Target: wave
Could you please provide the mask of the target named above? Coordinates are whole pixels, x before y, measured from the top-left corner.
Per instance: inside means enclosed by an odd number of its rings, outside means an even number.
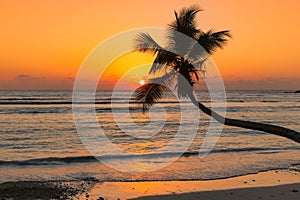
[[[16,102],[0,102],[0,105],[54,105],[58,104],[56,105],[63,104],[72,104],[72,102],[58,101],[54,102],[50,101],[35,101],[37,102],[31,101],[24,101],[18,102],[14,101]],[[88,102],[80,102],[78,103],[87,104],[91,104]]]
[[[279,102],[281,101],[271,100],[263,100],[260,102],[271,102],[269,103],[274,102]]]
[[[37,101],[41,100],[39,101],[48,100],[48,101],[55,100],[64,100],[64,98],[62,98],[56,97],[58,98],[53,97],[49,98],[50,97],[37,97],[39,98],[35,97],[11,97],[7,98],[0,98],[0,101],[30,101],[34,100]]]
[[[72,107],[60,106],[58,107],[23,107],[21,108],[17,107],[6,109],[0,110],[0,114],[7,114],[5,115],[14,114],[53,114],[68,113],[72,112]]]
[[[97,160],[95,157],[91,156],[80,156],[78,157],[55,157],[41,158],[25,160],[7,161],[0,160],[0,166],[3,165],[15,165],[19,166],[36,165],[58,165],[70,163],[79,163],[92,162],[96,162]]]
[[[290,164],[292,165],[288,168],[295,171],[300,172],[300,163],[296,163],[294,164]]]
[[[246,101],[242,100],[227,100],[227,102],[233,102],[240,103],[244,103]]]
[[[133,101],[127,102],[123,101],[115,102],[106,101],[86,102],[81,102],[63,101],[33,101],[9,102],[1,102],[0,100],[0,105],[58,105],[65,104],[63,105],[80,104],[129,104],[139,104],[144,102],[137,102]],[[172,104],[179,103],[176,101],[164,101],[160,102],[157,103],[161,104]],[[187,101],[182,101],[184,102],[179,102],[182,103],[190,103]]]
[[[183,153],[177,152],[166,152],[162,153],[157,153],[139,154],[117,155],[108,155],[96,157],[92,156],[86,156],[64,157],[54,157],[40,158],[25,160],[16,160],[10,161],[0,160],[0,166],[12,165],[16,166],[45,165],[63,165],[67,164],[86,163],[96,162],[99,160],[104,160],[111,159],[109,160],[118,159],[136,159],[141,158],[145,159],[145,158],[149,159],[164,158],[176,157],[180,156],[183,157],[198,156],[200,152],[187,152]],[[264,148],[251,147],[247,148],[241,148],[223,149],[219,149],[213,150],[209,153],[230,153],[249,152],[272,154],[279,153],[279,151],[290,150],[300,150],[300,147],[272,148]]]
[[[6,98],[0,98],[0,101],[46,101],[54,101],[61,100],[59,101],[68,100],[73,99],[70,97],[71,98],[55,97],[8,97]],[[124,100],[124,98],[96,98],[96,101],[109,101],[120,100]],[[131,99],[129,100],[133,100],[135,99]]]

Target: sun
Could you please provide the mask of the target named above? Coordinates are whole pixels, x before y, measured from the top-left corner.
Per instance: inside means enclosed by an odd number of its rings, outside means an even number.
[[[139,83],[140,85],[144,85],[145,83],[145,81],[144,80],[140,80]]]

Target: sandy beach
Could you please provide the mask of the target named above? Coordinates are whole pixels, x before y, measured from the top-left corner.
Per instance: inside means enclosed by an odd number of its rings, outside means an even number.
[[[244,199],[250,200],[259,199],[270,199],[275,200],[279,199],[300,200],[300,172],[289,170],[282,170],[280,171],[271,171],[225,179],[197,181],[162,181],[140,182],[104,182],[102,183],[89,181],[73,182],[12,182],[0,184],[0,198],[3,199],[86,199],[92,200],[105,199],[194,199]]]
[[[300,173],[298,172],[285,170],[283,171],[271,171],[225,179],[198,181],[175,181],[141,182],[108,182],[101,184],[96,184],[89,192],[90,199],[96,199],[100,196],[105,197],[105,199],[114,199],[118,198],[123,199],[198,199],[210,199],[259,199],[259,197],[266,199],[300,199],[300,187]]]
[[[285,185],[265,187],[244,188],[240,189],[220,190],[198,192],[179,194],[152,196],[137,198],[135,199],[149,200],[153,200],[157,199],[162,200],[173,199],[177,200],[194,199],[226,200],[253,200],[257,199],[270,200],[281,200],[285,199],[292,200],[300,200],[300,194],[297,192],[300,188],[300,184],[288,184],[290,185]]]

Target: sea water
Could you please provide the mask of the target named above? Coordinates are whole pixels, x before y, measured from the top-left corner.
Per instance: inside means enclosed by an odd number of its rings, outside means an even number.
[[[74,121],[72,109],[72,91],[0,91],[0,182],[24,180],[34,181],[39,180],[53,181],[57,180],[68,181],[93,180],[100,181],[131,181],[154,180],[198,180],[224,178],[274,169],[290,169],[299,170],[300,156],[300,145],[288,139],[270,134],[240,128],[225,126],[213,149],[204,157],[199,157],[199,152],[208,128],[210,117],[200,113],[198,126],[196,128],[195,137],[190,142],[189,132],[182,136],[180,141],[175,144],[167,152],[160,152],[159,150],[170,143],[177,133],[179,125],[183,126],[181,119],[182,112],[175,96],[169,96],[159,105],[165,109],[152,110],[150,119],[148,113],[142,111],[141,105],[132,100],[129,105],[123,103],[124,98],[130,95],[131,91],[114,91],[114,97],[110,91],[97,91],[95,98],[95,110],[98,122],[94,123],[87,121],[91,130],[98,125],[111,142],[119,148],[127,152],[126,156],[114,152],[107,148],[98,147],[98,159],[94,158],[88,150],[90,146],[80,139],[83,135],[78,133]],[[273,124],[300,131],[300,95],[295,93],[282,91],[226,91],[227,100],[226,117]],[[201,102],[209,107],[215,103],[211,100],[207,91],[196,91],[197,97]],[[142,137],[143,135],[156,129],[157,124],[164,126],[156,134],[149,137]],[[123,118],[117,123],[114,115],[121,115],[129,111],[131,118]],[[158,165],[165,167],[147,172],[141,172],[146,167],[154,167]],[[178,151],[178,147],[186,142],[191,143],[184,152]],[[81,102],[80,106],[88,106],[91,102]],[[132,121],[140,125],[140,129],[135,126],[131,126]],[[100,134],[96,131],[91,131],[94,137]],[[182,103],[188,103],[188,99],[182,99]],[[126,131],[122,130],[121,125],[126,127]],[[150,127],[144,128],[150,122]],[[190,127],[185,127],[187,131]],[[174,162],[169,163],[174,158]],[[120,167],[125,169],[120,171]],[[188,111],[185,115],[189,116]],[[198,109],[194,107],[190,109]]]

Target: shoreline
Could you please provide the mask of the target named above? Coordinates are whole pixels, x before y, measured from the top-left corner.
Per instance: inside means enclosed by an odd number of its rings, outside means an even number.
[[[58,182],[46,181],[41,182],[33,181],[7,182],[0,184],[0,199],[81,199],[97,200],[102,198],[107,199],[179,199],[211,198],[216,199],[259,199],[260,196],[263,199],[300,199],[300,172],[292,170],[274,170],[269,171],[223,179],[209,180],[173,181],[150,181],[128,182],[106,182],[86,181],[70,182],[56,181]]]

